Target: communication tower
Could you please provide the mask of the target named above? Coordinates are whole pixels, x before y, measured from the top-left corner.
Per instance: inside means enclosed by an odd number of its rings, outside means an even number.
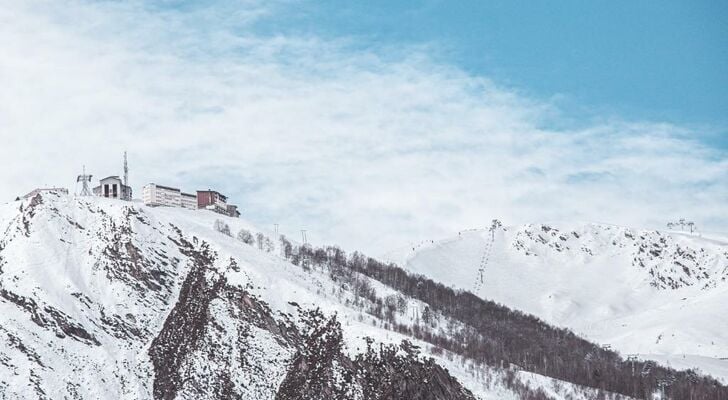
[[[89,189],[88,183],[91,182],[92,176],[91,174],[87,175],[85,172],[85,166],[84,164],[82,175],[77,176],[77,183],[80,182],[82,183],[82,189],[80,195],[83,196],[91,196],[91,192]]]
[[[124,151],[124,185],[128,187],[128,168],[127,157],[127,153],[128,152]]]

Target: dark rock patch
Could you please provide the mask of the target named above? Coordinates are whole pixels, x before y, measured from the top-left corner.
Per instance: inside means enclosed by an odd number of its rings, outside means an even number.
[[[34,299],[18,295],[3,288],[0,288],[0,297],[15,304],[29,314],[32,321],[40,327],[53,330],[57,337],[64,338],[67,336],[82,343],[89,345],[100,345],[97,339],[91,334],[84,329],[82,325],[72,320],[71,317],[56,309],[50,306],[46,305],[41,308]]]

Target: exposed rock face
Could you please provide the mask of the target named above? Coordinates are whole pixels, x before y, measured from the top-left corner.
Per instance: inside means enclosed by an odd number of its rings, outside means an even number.
[[[31,298],[23,297],[0,287],[0,298],[1,298],[13,303],[26,312],[37,326],[53,331],[56,336],[63,339],[67,336],[82,343],[96,346],[100,345],[93,335],[86,331],[81,325],[74,321],[67,315],[49,305],[40,306]]]
[[[357,372],[364,390],[364,400],[403,399],[442,400],[446,399],[461,400],[474,399],[473,395],[466,389],[444,369],[429,358],[422,359],[419,355],[419,349],[407,341],[403,341],[398,347],[393,345],[381,346],[377,352],[373,349],[370,340],[366,354],[357,356],[355,364]]]
[[[419,357],[418,348],[405,340],[400,346],[389,345],[382,346],[376,351],[372,346],[372,340],[368,339],[367,353],[358,356],[353,361],[342,352],[343,345],[341,327],[335,316],[328,319],[317,310],[304,312],[302,320],[304,334],[295,358],[276,396],[276,400],[308,399],[312,400],[321,398],[341,400],[353,399],[374,400],[405,399],[440,400],[467,400],[474,399],[473,395],[445,370],[430,359]]]
[[[200,251],[187,248],[183,251],[194,258],[195,264],[182,284],[177,302],[165,321],[161,331],[153,340],[149,349],[155,372],[153,391],[154,399],[195,398],[256,398],[272,397],[282,377],[272,372],[284,368],[293,351],[295,336],[290,334],[285,326],[276,322],[268,306],[243,289],[228,284],[225,276],[213,267],[216,256],[207,247]]]
[[[182,285],[178,301],[168,316],[160,333],[153,341],[149,349],[155,372],[153,393],[155,399],[196,398],[275,398],[279,400],[305,399],[372,400],[397,399],[474,399],[472,395],[445,370],[430,359],[420,359],[411,344],[403,344],[401,348],[407,350],[403,356],[396,347],[382,348],[379,354],[370,348],[366,356],[353,361],[341,351],[344,345],[341,327],[335,316],[328,318],[318,310],[299,310],[301,320],[295,325],[286,315],[276,319],[268,306],[245,290],[227,284],[226,279],[213,268],[214,255],[205,250],[196,255],[197,262]]]
[[[196,263],[182,284],[178,300],[166,320],[160,333],[154,338],[149,349],[149,354],[154,365],[155,375],[153,392],[156,399],[174,399],[185,382],[189,381],[191,377],[186,375],[183,370],[184,363],[193,352],[202,347],[202,341],[207,327],[209,315],[209,309],[211,301],[219,296],[221,287],[225,284],[224,278],[219,277],[216,271],[210,269],[214,257],[208,252],[201,252],[196,259]],[[219,389],[226,391],[226,382],[220,382]],[[206,271],[210,271],[212,278],[210,282],[206,279]]]
[[[341,352],[343,345],[341,327],[335,316],[329,319],[317,310],[302,312],[302,335],[297,345],[298,350],[276,396],[276,400],[309,399],[325,398],[330,399],[357,399],[362,397],[358,383],[354,381],[355,371],[352,361]]]

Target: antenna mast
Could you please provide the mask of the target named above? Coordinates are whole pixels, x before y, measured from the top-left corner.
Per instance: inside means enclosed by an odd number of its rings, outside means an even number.
[[[83,196],[91,196],[91,193],[88,186],[88,182],[91,182],[92,176],[93,175],[87,175],[85,172],[85,164],[83,167],[83,173],[77,177],[77,182],[82,182],[82,189],[80,195]]]
[[[131,189],[128,183],[128,170],[127,155],[127,151],[124,151],[124,163],[123,167],[124,171],[124,176],[123,187],[121,191],[121,200],[132,201],[132,196]]]
[[[124,151],[124,185],[128,187],[128,170],[127,157],[127,153],[128,152]]]

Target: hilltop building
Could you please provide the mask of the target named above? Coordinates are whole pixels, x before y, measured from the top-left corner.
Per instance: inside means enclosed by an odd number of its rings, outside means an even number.
[[[198,208],[211,210],[217,212],[221,214],[227,214],[227,197],[216,191],[211,190],[201,191],[197,190],[197,202]]]
[[[187,209],[196,210],[198,207],[197,198],[196,194],[182,193],[181,192],[180,202],[180,206]]]
[[[229,204],[227,206],[227,214],[232,217],[239,218],[241,214],[238,209],[237,205],[233,205]]]
[[[142,197],[144,204],[151,206],[155,206],[178,207],[195,210],[198,208],[196,195],[182,192],[177,188],[150,183],[143,187],[143,193]]]
[[[93,188],[93,193],[98,196],[109,198],[131,201],[132,197],[132,190],[130,186],[125,185],[119,176],[110,176],[100,180],[99,186]]]
[[[98,196],[128,201],[132,201],[132,188],[128,184],[128,171],[127,154],[125,150],[123,160],[123,166],[124,176],[123,180],[118,176],[114,175],[101,179],[99,186],[93,188],[93,194]],[[86,175],[84,166],[84,174],[78,177],[77,182],[81,180],[84,184],[84,191],[82,195],[86,194],[84,193],[87,189],[86,182],[90,181],[92,175]]]
[[[142,199],[145,204],[151,206],[181,207],[181,193],[180,189],[151,183],[144,186],[142,190]]]
[[[239,217],[240,213],[236,205],[227,204],[227,197],[219,192],[212,190],[198,191],[194,194],[181,192],[181,190],[173,187],[160,185],[153,183],[149,183],[143,187],[142,198],[144,204],[155,207],[159,206],[174,207],[179,207],[193,210],[200,209],[204,209],[211,210],[218,213],[234,217]]]
[[[220,214],[227,215],[233,217],[239,217],[240,213],[236,205],[227,204],[227,197],[224,195],[216,191],[207,189],[206,191],[197,191],[197,204],[198,208],[211,210]]]

